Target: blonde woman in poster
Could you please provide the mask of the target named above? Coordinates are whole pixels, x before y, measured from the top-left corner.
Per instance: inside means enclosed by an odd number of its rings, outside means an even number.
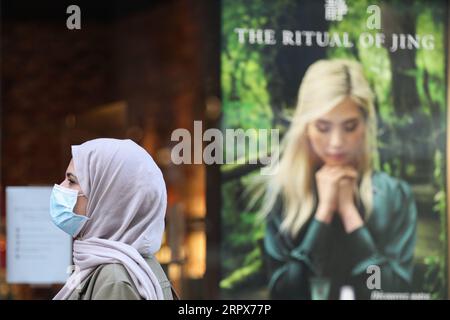
[[[356,299],[369,299],[373,289],[385,292],[409,292],[413,274],[413,256],[416,238],[417,210],[411,190],[407,183],[375,169],[373,164],[376,153],[376,116],[373,103],[374,97],[360,64],[352,60],[319,60],[309,67],[300,86],[297,106],[289,129],[283,141],[278,162],[273,164],[273,172],[266,181],[262,212],[267,222],[264,244],[269,277],[269,289],[271,298],[298,299],[315,299],[315,291],[318,284],[325,295],[320,298],[339,299],[342,289],[351,285]]]

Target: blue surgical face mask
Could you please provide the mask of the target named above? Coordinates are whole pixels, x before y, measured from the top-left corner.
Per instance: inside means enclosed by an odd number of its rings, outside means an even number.
[[[52,191],[50,199],[50,213],[52,220],[57,227],[74,237],[78,234],[86,222],[86,221],[90,219],[85,216],[76,214],[73,211],[78,198],[78,196],[83,196],[83,194],[79,194],[76,190],[66,188],[59,185],[55,184]]]

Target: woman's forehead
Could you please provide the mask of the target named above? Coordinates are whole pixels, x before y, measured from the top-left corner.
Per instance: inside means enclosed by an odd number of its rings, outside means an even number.
[[[67,173],[70,173],[75,174],[75,170],[74,166],[73,157],[70,161],[66,170]]]
[[[332,109],[326,113],[319,117],[319,119],[327,120],[332,121],[339,121],[357,117],[361,116],[361,112],[360,108],[356,102],[349,98],[346,98]]]

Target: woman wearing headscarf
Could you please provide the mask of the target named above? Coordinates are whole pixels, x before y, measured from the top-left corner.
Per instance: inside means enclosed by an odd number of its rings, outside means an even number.
[[[109,299],[129,299],[133,300],[146,299],[173,299],[171,285],[154,255],[160,248],[164,227],[164,220],[167,202],[166,187],[161,171],[147,152],[131,140],[122,140],[101,138],[89,141],[72,147],[72,158],[66,172],[65,180],[59,185],[55,184],[50,201],[50,212],[53,222],[61,229],[73,236],[73,255],[74,271],[54,299],[86,300]]]

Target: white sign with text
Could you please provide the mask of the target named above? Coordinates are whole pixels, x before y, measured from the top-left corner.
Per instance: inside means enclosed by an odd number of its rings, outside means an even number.
[[[67,268],[71,263],[71,237],[56,227],[51,220],[49,212],[49,201],[52,187],[25,187],[6,187],[7,238],[7,283],[41,284],[64,283],[68,277]]]

